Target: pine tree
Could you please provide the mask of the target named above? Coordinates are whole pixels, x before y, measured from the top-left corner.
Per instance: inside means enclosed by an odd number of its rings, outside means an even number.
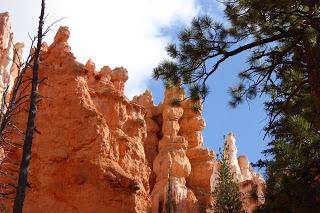
[[[234,180],[233,174],[230,171],[230,169],[228,165],[228,159],[223,155],[222,154],[220,165],[218,172],[217,184],[216,185],[213,192],[213,196],[215,200],[214,207],[213,205],[214,212],[221,213],[239,213],[244,212],[243,208],[243,204],[241,198],[241,194],[239,190],[239,185]]]
[[[154,78],[163,80],[168,84],[181,84],[189,89],[190,98],[194,99],[205,98],[208,92],[207,80],[219,69],[220,65],[232,57],[245,52],[249,54],[246,70],[239,70],[239,84],[230,88],[231,99],[230,104],[233,108],[245,100],[251,100],[264,94],[268,99],[265,103],[265,107],[269,121],[265,128],[266,133],[272,138],[268,148],[264,153],[270,156],[267,160],[259,161],[257,165],[266,168],[267,174],[267,185],[266,204],[260,208],[260,211],[269,212],[320,212],[320,102],[320,0],[268,0],[264,1],[256,0],[226,0],[225,5],[225,14],[231,25],[224,25],[215,21],[210,16],[202,16],[194,19],[190,27],[182,31],[179,35],[179,40],[177,44],[169,44],[167,50],[172,60],[163,61],[154,71]]]
[[[277,86],[283,70],[289,70],[292,66],[299,67],[306,75],[306,81],[302,82],[295,91],[290,91],[291,94],[296,94],[302,86],[309,84],[311,94],[314,100],[317,112],[320,113],[320,52],[319,54],[320,44],[319,0],[300,1],[296,0],[267,0],[262,2],[258,0],[225,0],[225,14],[230,23],[230,27],[214,21],[210,16],[201,16],[193,20],[191,27],[184,30],[179,34],[178,44],[171,44],[167,45],[167,51],[173,60],[164,60],[154,71],[154,77],[165,81],[167,85],[174,85],[185,84],[189,89],[190,97],[206,96],[208,89],[206,83],[209,77],[219,69],[220,65],[232,57],[245,52],[250,53],[247,69],[239,72],[239,77],[247,83],[242,83],[231,89],[234,99],[231,103],[235,105],[245,99],[254,99],[257,94],[266,92],[273,86]],[[295,55],[299,55],[300,60],[296,61]]]
[[[264,153],[273,156],[273,159],[258,162],[259,167],[266,167],[268,179],[267,181],[266,204],[259,209],[260,212],[320,212],[319,198],[320,192],[320,135],[315,124],[313,115],[315,110],[311,102],[310,94],[306,93],[306,89],[298,96],[293,98],[289,103],[288,109],[280,111],[280,118],[275,122],[271,131],[274,138],[269,145],[270,148],[264,151]],[[291,81],[285,80],[284,85]]]

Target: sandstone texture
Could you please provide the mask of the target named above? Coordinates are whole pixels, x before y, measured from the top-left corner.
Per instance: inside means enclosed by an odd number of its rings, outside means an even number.
[[[226,137],[225,141],[224,150],[224,154],[227,158],[229,167],[233,174],[236,182],[240,183],[240,190],[242,193],[244,205],[247,212],[249,213],[253,212],[254,208],[264,203],[265,182],[261,174],[256,173],[251,166],[247,157],[242,155],[242,156],[237,157],[237,149],[235,145],[236,140],[234,133],[229,133]]]
[[[14,43],[13,36],[11,29],[9,13],[0,13],[0,90],[1,94],[8,88],[12,86],[14,80],[17,76],[17,67],[22,65],[22,49],[25,45],[22,43]]]
[[[202,130],[206,125],[201,113],[201,102],[193,102],[187,99],[182,88],[165,89],[163,102],[155,106],[151,92],[147,91],[141,95],[135,97],[130,101],[124,94],[125,83],[128,79],[128,71],[122,67],[111,69],[108,65],[97,71],[93,61],[89,60],[85,65],[77,62],[68,43],[70,33],[67,27],[60,27],[51,45],[43,44],[41,57],[39,93],[41,97],[38,107],[36,126],[38,132],[35,136],[32,151],[29,178],[31,188],[27,189],[24,212],[29,213],[81,212],[85,213],[98,212],[149,212],[153,213],[166,212],[168,203],[178,212],[201,212],[213,205],[214,199],[211,194],[215,185],[219,163],[214,152],[203,146]],[[235,136],[231,133],[226,137],[224,154],[229,157],[229,166],[244,195],[245,208],[249,212],[262,203],[265,183],[261,175],[254,172],[246,156],[237,156]],[[6,12],[0,15],[0,68],[3,85],[15,78],[18,66],[13,64],[10,68],[7,58],[11,57],[19,63],[23,46],[20,42],[14,45],[18,51],[9,55],[13,36],[10,30],[9,17]],[[0,177],[0,181],[15,184],[18,180],[14,174],[21,157],[21,148],[17,146],[1,146],[1,162],[0,169],[11,176]],[[17,129],[23,130],[26,126],[28,101],[19,107],[19,112],[12,118]],[[21,144],[24,135],[12,130],[10,140]],[[12,208],[12,201],[0,198],[0,208]],[[30,85],[19,94],[27,96]],[[249,195],[256,192],[258,199],[253,199]],[[31,76],[31,70],[27,70],[26,79]],[[6,187],[0,187],[1,192],[7,191]]]

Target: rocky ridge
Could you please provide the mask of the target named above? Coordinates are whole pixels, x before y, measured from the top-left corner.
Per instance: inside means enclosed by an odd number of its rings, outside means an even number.
[[[203,140],[201,132],[205,126],[201,113],[201,103],[197,103],[200,107],[195,110],[193,102],[186,100],[173,105],[172,100],[185,100],[184,91],[178,88],[167,89],[164,93],[164,101],[158,105],[154,105],[150,90],[130,101],[124,94],[125,83],[128,78],[128,71],[122,67],[111,69],[108,65],[97,71],[91,59],[84,65],[76,61],[68,42],[70,33],[67,27],[60,27],[51,46],[43,43],[40,68],[40,78],[42,82],[39,87],[39,92],[43,98],[39,104],[37,118],[37,129],[42,133],[35,136],[31,159],[29,182],[31,186],[27,193],[25,205],[25,212],[109,212],[164,212],[167,202],[174,203],[178,212],[198,212],[212,205],[214,201],[211,193],[215,185],[219,162],[216,158],[216,154],[203,146]],[[234,134],[229,134],[225,141],[225,155],[229,157],[229,165],[244,194],[245,209],[249,212],[263,201],[264,181],[260,175],[254,172],[245,156],[237,157]],[[9,54],[13,36],[10,30],[8,13],[0,14],[0,66],[2,79],[14,79],[15,75],[6,59],[21,57],[21,44],[17,45],[20,51]],[[2,160],[0,168],[20,161],[21,148],[2,146],[3,153],[7,156]],[[18,128],[24,130],[27,116],[26,103],[18,108],[20,113],[12,118]],[[12,133],[11,140],[21,143],[23,139],[22,134]],[[249,195],[253,191],[259,196],[253,200]],[[10,209],[12,203],[6,200],[2,202]],[[7,179],[0,180],[15,183],[17,178]],[[27,78],[30,74],[31,70],[27,70]],[[28,94],[22,91],[21,95]]]

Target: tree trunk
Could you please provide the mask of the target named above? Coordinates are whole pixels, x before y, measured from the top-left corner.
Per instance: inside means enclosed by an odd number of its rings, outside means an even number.
[[[307,35],[304,36],[303,41],[305,48],[306,52],[308,75],[308,82],[310,85],[310,93],[314,100],[315,108],[317,114],[320,114],[320,22],[318,18],[315,18],[308,20],[308,23],[309,27],[315,30],[317,35],[316,34],[316,39],[315,43],[312,43],[311,38]],[[311,15],[312,14],[316,13],[319,9],[318,5],[317,5],[316,1],[309,1],[308,4]],[[317,122],[316,123],[316,127],[319,131],[320,129],[320,121],[319,121]]]
[[[320,115],[320,30],[318,30],[318,32],[316,44],[312,44],[307,35],[304,39],[304,44],[306,52],[308,78],[308,82],[310,86],[310,93],[313,98],[314,102],[315,109],[317,114]],[[315,123],[317,129],[320,129],[320,121],[319,121]]]
[[[43,31],[45,4],[45,0],[41,0],[41,11],[39,19],[38,33],[37,40],[37,46],[35,51],[33,69],[32,68],[33,75],[32,82],[32,86],[30,98],[30,104],[27,124],[25,138],[23,148],[23,153],[21,161],[20,168],[18,184],[16,191],[16,196],[14,201],[13,212],[16,213],[22,213],[24,200],[25,198],[26,187],[29,186],[27,176],[28,178],[28,171],[30,160],[32,144],[34,130],[35,128],[35,121],[37,108],[38,90],[38,78],[39,64],[41,48],[42,39],[43,35]]]

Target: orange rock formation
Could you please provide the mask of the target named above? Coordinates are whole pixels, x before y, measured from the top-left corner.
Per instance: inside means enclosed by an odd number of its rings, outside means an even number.
[[[124,94],[124,87],[129,74],[123,67],[111,69],[106,65],[100,71],[96,71],[94,63],[90,60],[84,65],[76,61],[67,42],[70,34],[67,27],[60,27],[51,46],[43,45],[40,68],[40,76],[43,80],[39,87],[39,92],[43,98],[39,104],[36,125],[41,134],[36,134],[32,151],[29,180],[31,187],[27,192],[24,210],[26,213],[49,212],[164,212],[167,201],[175,204],[177,212],[198,212],[214,203],[214,199],[211,195],[215,183],[219,163],[215,158],[215,153],[203,147],[203,140],[201,132],[205,125],[200,108],[195,109],[191,101],[181,101],[179,105],[172,106],[172,99],[185,100],[184,91],[178,88],[166,89],[164,101],[157,106],[154,105],[151,93],[147,91],[142,95],[134,97],[132,101],[128,100]],[[264,183],[263,179],[251,169],[247,157],[241,156],[237,159],[234,135],[230,134],[226,140],[227,148],[224,153],[230,157],[230,166],[243,192],[248,193],[255,189],[259,197],[263,197]],[[0,14],[0,47],[1,59],[7,57],[8,38],[12,39],[6,14]],[[19,161],[21,149],[3,147],[2,152],[11,157],[3,160],[1,165],[10,164],[7,159]],[[18,128],[25,129],[26,113],[22,112],[13,118]],[[264,201],[244,198],[246,208],[249,212]],[[20,142],[23,138],[21,134],[15,134],[11,138]],[[7,69],[7,60],[1,60],[1,70]],[[10,208],[10,201],[3,202]]]
[[[9,15],[6,11],[6,13],[0,13],[0,94],[2,94],[4,90],[8,87],[9,88],[12,86],[13,82],[17,75],[17,66],[20,66],[22,63],[22,58],[21,56],[24,45],[23,43],[14,43],[13,38],[13,33],[11,32],[11,28]]]

